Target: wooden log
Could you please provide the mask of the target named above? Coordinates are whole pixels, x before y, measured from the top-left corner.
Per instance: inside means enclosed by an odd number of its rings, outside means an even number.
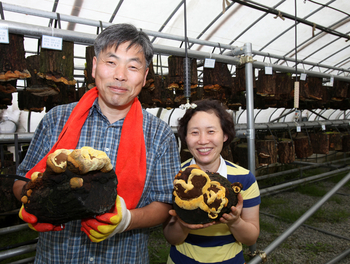
[[[95,84],[95,80],[92,76],[93,59],[95,55],[94,48],[94,46],[87,46],[85,50],[85,52],[86,66],[84,72],[85,80],[85,87],[86,85],[87,89],[90,89],[96,86]]]
[[[23,110],[37,112],[41,112],[44,110],[46,99],[47,101],[47,97],[37,96],[25,90],[23,91],[18,92],[18,106],[20,110]]]
[[[306,158],[312,155],[313,154],[313,150],[309,137],[305,136],[301,136],[297,135],[297,136],[293,138],[294,143],[295,147],[295,151],[297,158]]]
[[[56,83],[57,86],[60,91],[61,92],[57,95],[53,96],[48,96],[46,100],[45,101],[46,112],[47,112],[54,107],[58,105],[67,104],[78,101],[81,98],[78,98],[78,94],[76,90],[74,85],[66,85],[63,83],[58,82],[60,83]]]
[[[167,81],[168,89],[179,89],[183,90],[184,88],[185,73],[184,68],[184,57],[181,57],[172,55],[168,57],[168,73],[167,77],[168,79]],[[191,89],[195,89],[198,85],[197,68],[197,63],[196,59],[190,58],[190,74],[189,74]]]
[[[278,161],[283,164],[286,164],[291,163],[295,161],[295,147],[293,141],[289,139],[280,139],[277,146],[278,150]]]
[[[12,80],[10,81],[4,81],[0,82],[0,92],[9,94],[10,93],[16,92],[17,90],[16,86],[17,82],[17,80]]]
[[[327,133],[329,136],[329,150],[332,151],[341,151],[342,149],[342,133],[338,132],[327,132]]]
[[[304,101],[315,100],[322,100],[322,94],[323,96],[322,87],[322,78],[317,77],[307,76],[307,78],[305,81],[301,80],[299,80],[300,93],[300,100],[306,100]]]
[[[329,135],[326,133],[310,133],[310,138],[313,150],[313,153],[318,154],[328,154],[329,152]]]
[[[293,82],[290,73],[283,73],[275,72],[271,75],[269,74],[265,74],[265,70],[260,70],[258,75],[257,86],[256,84],[257,90],[257,94],[262,96],[266,99],[283,100],[291,100],[293,97]]]
[[[48,80],[51,80],[57,83],[61,82],[67,85],[75,85],[77,80],[74,80],[74,42],[63,41],[62,50],[54,50],[50,49],[42,48],[40,54],[40,68],[38,73],[39,77],[44,78]]]
[[[227,103],[227,98],[231,97],[233,87],[232,76],[230,72],[226,63],[216,62],[214,68],[203,68],[203,84],[204,92],[203,97],[209,99],[215,99],[220,101],[226,105]]]
[[[266,165],[277,163],[277,149],[276,144],[274,140],[256,140],[256,148],[258,157],[259,165],[260,166],[268,166]]]
[[[37,55],[27,56],[26,60],[29,72],[30,72],[31,76],[31,77],[27,79],[27,86],[26,90],[36,96],[46,96],[55,95],[59,94],[60,91],[55,82],[44,79],[39,77],[37,73],[39,72],[40,66],[40,59],[39,55]]]
[[[7,109],[8,104],[9,105],[12,105],[12,93],[10,93],[0,92],[0,109]]]
[[[334,82],[333,89],[331,89],[332,93],[332,97],[331,100],[336,101],[342,101],[347,98],[348,94],[349,86],[349,82],[339,81],[340,80],[335,80]]]
[[[344,136],[343,134],[342,141],[342,148],[343,152],[349,152],[350,150],[350,134],[345,134]]]
[[[0,43],[0,81],[10,81],[12,80],[29,78],[30,74],[27,68],[25,59],[24,42],[24,37],[21,35],[13,34],[9,33],[9,44]]]

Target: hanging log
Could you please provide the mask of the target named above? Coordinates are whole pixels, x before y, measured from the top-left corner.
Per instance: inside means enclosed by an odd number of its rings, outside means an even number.
[[[259,166],[268,166],[266,165],[277,163],[277,150],[276,145],[274,140],[257,140],[256,143],[256,148],[259,162]]]
[[[227,103],[227,98],[231,96],[233,87],[232,77],[226,63],[216,62],[214,68],[203,68],[203,78],[204,98],[215,99],[220,101],[226,105]]]
[[[301,80],[299,80],[300,94],[300,100],[306,100],[304,101],[315,100],[322,100],[322,94],[323,96],[322,87],[322,78],[317,77],[307,76],[306,80],[305,81]]]
[[[9,105],[12,105],[12,93],[10,93],[0,92],[0,109],[7,109],[8,104]]]
[[[291,163],[295,161],[295,147],[292,140],[288,139],[281,139],[278,143],[277,147],[278,149],[278,161],[283,164],[286,164]]]
[[[30,74],[27,68],[25,59],[24,42],[23,44],[24,39],[22,35],[13,34],[9,33],[9,44],[0,43],[0,81],[9,81],[18,79],[22,79],[29,78]]]
[[[310,133],[310,138],[313,150],[313,153],[318,154],[328,154],[329,152],[329,135],[326,133]]]
[[[57,95],[53,96],[48,96],[46,100],[45,101],[46,112],[47,112],[54,107],[59,105],[66,104],[67,104],[78,101],[80,99],[78,96],[79,93],[77,92],[74,85],[66,85],[63,83],[56,83],[57,86],[60,91],[61,92]],[[80,92],[81,95],[83,93],[81,92]]]
[[[329,136],[329,150],[332,151],[341,151],[342,149],[342,133],[338,132],[327,132],[327,133]]]
[[[295,151],[297,158],[306,158],[312,155],[313,153],[313,149],[310,141],[308,136],[301,136],[297,135],[297,136],[293,138],[294,143],[295,147]]]
[[[184,88],[184,82],[186,74],[184,70],[184,57],[181,57],[172,55],[168,57],[168,63],[167,88],[171,90],[174,89],[179,89],[183,90]],[[197,87],[198,86],[197,67],[197,63],[196,59],[190,58],[190,74],[189,74],[191,90]]]
[[[95,84],[95,80],[92,76],[93,61],[94,55],[95,57],[94,46],[88,46],[85,51],[86,65],[84,72],[85,80],[85,84],[88,89],[90,89],[96,86]]]
[[[55,82],[44,79],[39,77],[38,74],[40,66],[40,59],[39,55],[37,55],[27,56],[26,61],[31,77],[27,79],[27,86],[26,90],[34,95],[39,96],[46,96],[55,95],[59,94],[60,91],[57,86]]]
[[[17,92],[16,83],[17,85],[17,80],[14,80],[10,81],[6,81],[0,82],[0,92],[4,93],[8,93],[8,94],[10,93]]]
[[[349,152],[350,150],[350,134],[345,134],[344,136],[343,134],[342,141],[342,148],[343,152]]]
[[[348,94],[349,86],[349,82],[339,81],[340,80],[335,80],[334,83],[333,88],[331,88],[332,93],[332,97],[331,100],[336,101],[342,101],[347,98]]]
[[[20,110],[24,110],[36,112],[41,112],[44,110],[46,99],[47,101],[47,97],[37,96],[25,90],[23,91],[18,92],[18,106]]]
[[[77,80],[74,80],[74,42],[63,41],[62,50],[54,50],[50,49],[42,48],[40,54],[40,68],[38,73],[39,77],[44,78],[48,80],[51,80],[57,83],[61,82],[67,85],[75,85]]]
[[[266,99],[283,100],[291,100],[293,97],[293,81],[290,73],[279,73],[274,71],[272,75],[266,74],[264,70],[260,70],[258,75],[257,86],[256,84],[257,90],[257,94],[262,96]]]

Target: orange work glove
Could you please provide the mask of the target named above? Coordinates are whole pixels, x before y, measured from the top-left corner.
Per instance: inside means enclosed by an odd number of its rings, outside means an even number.
[[[61,225],[57,226],[49,223],[38,223],[37,221],[37,217],[27,212],[26,211],[23,204],[19,212],[19,217],[24,221],[28,223],[28,225],[32,230],[40,232],[56,231],[60,231],[64,229],[65,225]]]
[[[131,212],[127,209],[123,198],[118,195],[116,199],[115,207],[114,205],[110,211],[110,212],[97,216],[94,218],[83,219],[81,222],[82,225],[81,230],[86,233],[92,242],[100,242],[108,238],[113,236],[118,233],[125,231],[129,225],[131,221]]]

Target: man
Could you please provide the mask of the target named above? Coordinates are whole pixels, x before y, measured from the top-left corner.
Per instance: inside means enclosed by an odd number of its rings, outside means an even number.
[[[19,167],[17,174],[30,177],[32,171],[37,169],[47,154],[58,148],[72,149],[87,146],[104,151],[109,157],[118,177],[118,197],[116,203],[116,209],[109,213],[94,218],[68,222],[63,227],[37,223],[34,217],[21,208],[20,215],[34,230],[50,232],[40,232],[36,255],[36,263],[148,263],[147,241],[149,232],[148,228],[163,223],[168,216],[168,212],[171,207],[172,180],[180,168],[180,164],[176,141],[171,129],[165,123],[142,109],[137,97],[145,83],[149,65],[153,56],[153,49],[147,35],[130,24],[117,24],[107,28],[97,37],[94,45],[96,56],[93,60],[93,75],[97,87],[87,92],[78,103],[58,106],[47,113],[37,128],[25,158]],[[16,197],[20,199],[24,181],[16,181],[13,188]]]

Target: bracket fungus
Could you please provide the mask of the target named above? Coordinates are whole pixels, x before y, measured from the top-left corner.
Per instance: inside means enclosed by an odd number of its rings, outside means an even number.
[[[22,189],[22,201],[27,212],[33,214],[38,218],[38,222],[47,223],[51,223],[56,225],[65,223],[72,220],[81,219],[98,215],[108,212],[114,204],[117,196],[117,188],[118,180],[109,158],[103,151],[99,151],[89,147],[73,150],[59,149],[49,155],[46,162],[46,168],[44,172],[34,172],[31,176],[31,180]]]
[[[191,165],[183,171],[180,171],[175,177],[174,181],[173,198],[174,209],[179,217],[185,222],[191,224],[202,224],[214,221],[218,221],[223,214],[231,212],[231,207],[237,205],[238,200],[237,196],[242,188],[242,184],[238,182],[232,184],[224,177],[217,173],[205,172],[200,169],[197,165]]]

